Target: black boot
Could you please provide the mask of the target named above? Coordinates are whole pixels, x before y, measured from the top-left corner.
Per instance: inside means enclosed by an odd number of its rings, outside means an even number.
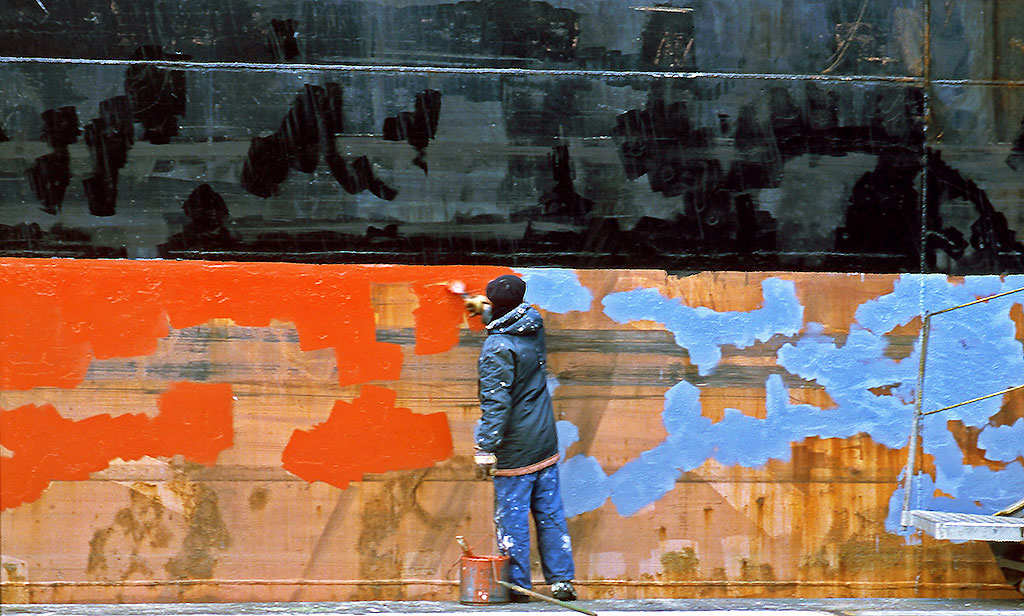
[[[561,601],[573,601],[577,599],[577,595],[571,582],[567,581],[560,581],[552,584],[551,588],[553,597]]]

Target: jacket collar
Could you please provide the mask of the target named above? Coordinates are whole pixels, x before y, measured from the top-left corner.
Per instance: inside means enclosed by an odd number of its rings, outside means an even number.
[[[531,334],[542,327],[542,320],[539,313],[528,303],[523,303],[518,306],[498,319],[486,324],[489,333]]]

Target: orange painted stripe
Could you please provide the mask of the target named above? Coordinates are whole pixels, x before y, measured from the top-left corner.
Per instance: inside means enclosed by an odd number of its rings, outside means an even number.
[[[240,326],[267,326],[273,319],[295,323],[302,350],[335,348],[340,385],[399,379],[402,359],[398,345],[377,342],[370,290],[372,283],[408,283],[420,301],[415,316],[417,354],[441,353],[455,346],[464,313],[461,301],[445,289],[445,282],[462,279],[470,289],[482,289],[493,277],[510,272],[509,268],[481,266],[413,266],[323,265],[276,263],[220,263],[189,261],[133,261],[0,258],[0,375],[0,389],[21,390],[47,386],[73,388],[83,381],[91,360],[151,354],[169,329],[195,326],[216,318],[230,318]]]

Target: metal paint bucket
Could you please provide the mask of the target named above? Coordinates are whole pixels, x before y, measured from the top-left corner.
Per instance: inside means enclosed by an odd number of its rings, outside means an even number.
[[[460,603],[467,604],[494,604],[507,603],[509,599],[509,590],[497,582],[497,580],[507,581],[509,556],[486,556],[464,555],[461,557],[460,578]]]

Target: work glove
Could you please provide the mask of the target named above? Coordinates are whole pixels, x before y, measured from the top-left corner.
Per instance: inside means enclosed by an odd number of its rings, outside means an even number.
[[[495,454],[478,450],[474,454],[474,461],[476,466],[476,470],[478,478],[489,478],[493,476],[497,461]]]
[[[463,297],[466,309],[471,315],[479,315],[483,313],[485,308],[490,305],[490,301],[483,295],[475,295],[471,296],[467,295]]]

